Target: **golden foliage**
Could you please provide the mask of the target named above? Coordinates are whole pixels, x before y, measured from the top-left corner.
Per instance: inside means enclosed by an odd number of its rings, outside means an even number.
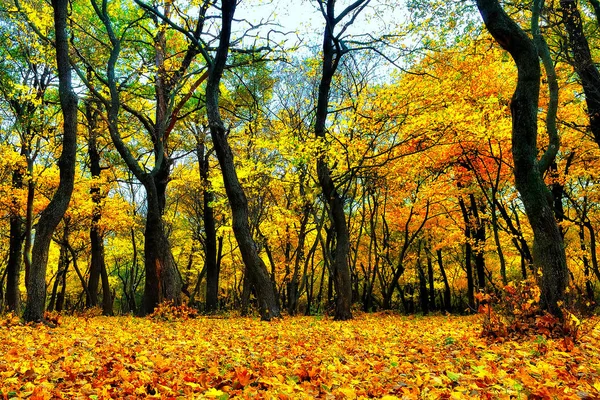
[[[598,364],[600,340],[600,330],[594,329],[567,353],[559,340],[533,338],[520,342],[489,343],[479,336],[479,317],[404,317],[392,314],[358,315],[354,321],[343,323],[312,317],[290,318],[271,323],[247,318],[215,318],[173,319],[167,322],[129,317],[63,317],[58,328],[17,324],[12,316],[3,318],[0,333],[0,378],[0,391],[4,398],[48,399],[53,398],[265,398],[323,398],[340,399],[377,398],[396,399],[483,398],[506,399],[512,398],[561,399],[595,398],[600,395]],[[543,352],[538,351],[541,342],[545,348]]]

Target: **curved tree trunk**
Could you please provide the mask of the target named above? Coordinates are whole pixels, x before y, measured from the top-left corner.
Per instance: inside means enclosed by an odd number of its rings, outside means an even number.
[[[219,86],[226,63],[229,49],[232,22],[236,4],[235,0],[223,0],[221,9],[222,15],[222,24],[218,49],[214,59],[211,64],[206,90],[206,105],[210,129],[219,163],[221,167],[225,188],[232,212],[232,228],[238,244],[246,268],[246,272],[256,292],[259,305],[259,311],[263,320],[269,320],[280,315],[278,299],[265,264],[258,253],[256,244],[251,235],[248,218],[248,202],[235,170],[233,154],[227,140],[227,131],[221,118],[219,107]]]
[[[511,54],[518,68],[518,78],[517,87],[513,95],[511,104],[512,120],[512,150],[514,161],[515,182],[534,233],[534,243],[533,254],[534,266],[542,272],[540,282],[542,307],[557,316],[562,317],[560,302],[564,300],[565,290],[568,283],[568,273],[563,240],[553,213],[552,196],[542,177],[537,158],[537,120],[541,73],[538,52],[533,42],[521,28],[505,13],[497,0],[477,0],[477,5],[487,28],[498,43]]]
[[[50,242],[55,229],[65,213],[73,191],[76,162],[77,108],[78,99],[72,89],[71,82],[71,72],[69,58],[68,38],[66,26],[68,0],[53,0],[56,52],[59,82],[59,94],[61,107],[63,115],[63,131],[62,152],[58,163],[60,171],[60,182],[57,190],[52,199],[40,217],[37,228],[32,253],[32,264],[27,289],[28,296],[24,317],[27,321],[39,321],[43,320],[46,298],[46,284],[45,280]]]
[[[332,273],[336,292],[335,309],[335,320],[347,320],[352,318],[351,306],[352,302],[352,286],[349,262],[350,240],[344,207],[344,200],[338,191],[332,178],[332,173],[327,163],[326,155],[323,151],[317,158],[317,176],[327,205],[335,239],[335,246],[331,251]],[[321,11],[325,19],[325,27],[323,35],[323,60],[321,80],[319,85],[314,129],[316,138],[324,145],[326,144],[326,125],[328,113],[329,99],[332,80],[341,59],[345,51],[341,49],[340,39],[334,35],[334,29],[344,16],[363,5],[364,0],[357,1],[349,6],[335,17],[335,0],[329,0],[321,4]]]

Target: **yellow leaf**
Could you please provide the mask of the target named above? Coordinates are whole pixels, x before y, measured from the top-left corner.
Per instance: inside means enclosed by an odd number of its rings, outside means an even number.
[[[214,398],[212,397],[217,398],[225,394],[223,391],[213,388],[211,388],[205,392],[204,395],[204,396]]]
[[[357,397],[356,393],[354,389],[349,387],[341,387],[343,388],[339,388],[339,391],[345,395],[347,399],[354,399]]]

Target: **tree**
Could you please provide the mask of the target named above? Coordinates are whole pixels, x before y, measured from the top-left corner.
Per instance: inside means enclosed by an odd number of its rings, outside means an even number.
[[[6,274],[7,279],[6,296],[6,304],[9,310],[20,312],[20,281],[22,264],[25,260],[25,274],[27,279],[30,265],[29,252],[31,245],[34,192],[33,167],[41,134],[43,130],[43,111],[51,108],[46,102],[47,90],[55,75],[51,65],[45,64],[48,48],[40,45],[39,40],[33,32],[29,31],[27,35],[16,34],[20,26],[26,28],[26,24],[18,20],[12,20],[13,24],[4,24],[0,30],[3,45],[0,49],[2,61],[0,65],[0,93],[8,108],[12,117],[11,130],[19,137],[13,145],[21,156],[12,169],[11,184],[13,190],[9,218],[10,228],[9,251]],[[26,200],[18,194],[25,188],[27,193]],[[6,143],[13,142],[7,138]]]
[[[549,148],[541,159],[537,160],[537,119],[539,100],[541,71],[537,48],[532,40],[506,13],[497,0],[477,0],[477,5],[486,27],[498,43],[510,53],[518,69],[517,86],[511,101],[512,123],[512,149],[514,164],[515,183],[525,207],[526,213],[534,233],[534,241],[533,258],[535,267],[539,268],[541,275],[540,282],[542,307],[558,317],[563,316],[560,306],[564,298],[568,280],[568,274],[564,242],[553,214],[552,197],[542,177],[543,172],[549,167],[548,156],[552,150],[556,154],[556,149]]]
[[[587,106],[590,128],[596,143],[600,146],[600,73],[592,58],[589,44],[583,28],[582,18],[577,5],[577,0],[560,0],[560,6],[562,10],[563,19],[563,23],[568,36],[568,42],[572,55],[571,63],[580,79],[583,89]],[[598,5],[598,1],[592,1],[594,6]]]
[[[214,58],[206,60],[210,67],[206,89],[206,108],[209,124],[227,195],[232,213],[233,229],[250,281],[256,290],[261,318],[266,321],[280,316],[278,299],[264,262],[259,256],[256,245],[251,234],[248,218],[248,202],[235,170],[233,154],[227,140],[228,131],[223,122],[219,108],[219,86],[227,61],[230,43],[232,23],[235,11],[236,0],[221,0],[221,28],[219,36],[219,44]]]
[[[343,196],[338,190],[332,177],[332,172],[327,162],[326,153],[322,151],[317,157],[317,174],[332,225],[333,232],[335,236],[335,246],[332,250],[332,274],[336,291],[335,320],[347,320],[352,318],[351,306],[352,302],[352,290],[349,263],[350,240],[345,213]],[[319,1],[319,6],[325,21],[322,50],[323,54],[321,78],[318,89],[314,130],[316,138],[326,145],[327,119],[332,81],[342,58],[349,50],[342,38],[346,30],[353,22],[356,17],[368,4],[370,0],[359,0],[353,3],[336,15],[335,10],[335,0],[329,0],[325,2]],[[339,32],[335,32],[336,27],[349,15],[349,19],[345,22]]]
[[[109,97],[107,97],[93,86],[93,82],[79,73],[80,78],[84,80],[90,90],[103,105],[107,111],[108,128],[114,145],[128,167],[146,190],[146,218],[144,250],[145,262],[145,282],[141,313],[146,314],[151,313],[157,305],[167,299],[179,304],[182,285],[181,278],[176,266],[162,216],[164,211],[166,191],[170,170],[168,139],[177,118],[177,112],[167,113],[173,102],[175,89],[197,52],[193,46],[189,47],[179,69],[168,71],[165,66],[166,51],[165,24],[156,15],[152,14],[159,31],[152,38],[156,72],[154,84],[156,104],[154,121],[136,108],[123,101],[121,93],[125,88],[119,81],[118,70],[124,36],[130,26],[123,28],[122,32],[117,31],[108,10],[106,0],[100,4],[96,1],[92,0],[92,7],[105,28],[110,44],[105,76],[96,71],[90,61],[82,58],[88,69],[94,70],[96,78],[107,86]],[[152,141],[152,151],[155,163],[152,169],[148,170],[140,164],[122,137],[120,123],[120,114],[122,108],[135,117],[146,130]],[[200,18],[198,23],[198,35],[201,31],[202,23]]]
[[[108,279],[108,275],[105,262],[104,239],[99,224],[102,217],[102,199],[103,195],[99,183],[101,173],[102,169],[100,161],[101,157],[98,145],[99,128],[99,112],[89,98],[85,103],[85,114],[88,125],[88,152],[91,176],[93,181],[90,193],[94,207],[92,213],[92,217],[90,231],[91,252],[90,271],[87,286],[87,291],[88,295],[86,301],[88,307],[93,307],[98,305],[98,287],[101,279],[102,284],[102,309],[104,315],[112,315],[112,301]]]
[[[59,81],[59,91],[60,101],[63,117],[63,129],[62,152],[58,162],[60,170],[60,184],[51,201],[41,215],[38,224],[32,251],[32,262],[29,280],[27,284],[27,291],[28,295],[24,318],[29,321],[43,321],[46,299],[46,271],[50,242],[55,229],[62,218],[68,206],[73,189],[76,166],[77,109],[78,99],[72,88],[71,79],[71,70],[69,58],[69,37],[67,33],[67,26],[68,0],[53,0],[52,4],[54,12],[56,59]]]

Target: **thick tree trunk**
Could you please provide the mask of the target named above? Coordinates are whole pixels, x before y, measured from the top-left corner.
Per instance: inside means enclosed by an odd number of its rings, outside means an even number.
[[[49,248],[54,230],[62,218],[68,206],[73,190],[76,158],[77,112],[77,97],[71,87],[71,72],[69,58],[68,38],[66,26],[68,0],[53,0],[56,52],[59,81],[59,94],[63,117],[63,131],[62,152],[58,163],[60,171],[60,181],[59,186],[51,201],[41,215],[37,227],[32,253],[32,262],[29,280],[27,287],[28,297],[24,317],[27,321],[39,321],[43,320],[46,299],[46,282],[45,282]]]
[[[146,275],[142,305],[142,314],[149,314],[153,312],[157,305],[165,301],[171,301],[176,305],[180,304],[181,297],[182,281],[173,256],[162,218],[162,210],[160,206],[160,196],[157,192],[153,179],[149,177],[150,182],[143,182],[147,193],[147,211],[144,237],[145,271]]]
[[[265,264],[258,254],[257,246],[251,235],[248,217],[248,202],[237,176],[232,152],[227,140],[227,131],[221,118],[219,107],[219,86],[228,55],[231,32],[231,27],[236,5],[235,0],[223,0],[221,9],[222,15],[222,22],[218,49],[210,68],[206,91],[206,105],[209,124],[218,160],[220,165],[226,191],[232,212],[232,228],[237,241],[248,276],[255,290],[258,299],[260,316],[264,320],[270,320],[275,317],[280,317],[277,295],[275,291]]]
[[[560,0],[560,6],[562,10],[563,18],[563,22],[569,38],[569,44],[573,57],[572,62],[574,68],[580,79],[584,90],[590,124],[590,128],[597,144],[600,146],[600,72],[593,61],[588,41],[583,30],[583,26],[576,0]]]
[[[477,4],[486,26],[497,42],[511,54],[517,66],[518,72],[517,87],[513,95],[511,104],[512,120],[512,150],[514,162],[515,182],[534,233],[534,265],[542,274],[540,281],[542,307],[558,317],[563,316],[559,303],[563,301],[568,281],[568,273],[563,239],[554,217],[551,194],[544,182],[538,166],[537,153],[537,118],[539,103],[540,80],[541,72],[537,49],[532,41],[527,35],[504,11],[497,0],[477,0]]]

